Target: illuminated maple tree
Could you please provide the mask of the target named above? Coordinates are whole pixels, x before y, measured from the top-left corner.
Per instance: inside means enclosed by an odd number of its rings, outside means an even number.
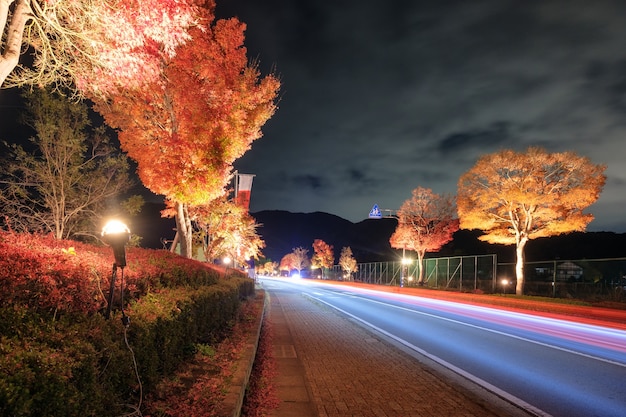
[[[423,262],[426,253],[439,250],[445,244],[452,240],[454,233],[459,229],[459,222],[456,216],[456,209],[454,199],[451,195],[436,194],[430,189],[419,187],[412,191],[412,198],[406,200],[398,211],[398,225],[389,242],[393,248],[414,250],[417,254],[418,276],[418,283],[422,286],[424,277]]]
[[[524,251],[526,243],[531,239],[584,230],[594,216],[583,211],[597,201],[606,181],[604,165],[595,165],[589,159],[571,152],[549,153],[539,147],[531,147],[525,152],[506,150],[480,157],[475,166],[459,178],[457,204],[461,228],[482,230],[486,233],[479,238],[492,244],[516,244],[516,294],[523,295],[524,273]]]
[[[300,273],[304,269],[310,266],[310,262],[308,256],[308,250],[302,247],[292,248],[293,262],[293,269],[296,269]]]
[[[285,271],[288,273],[292,270],[297,269],[298,261],[294,253],[289,253],[282,257],[279,264],[279,268],[281,271]]]
[[[76,88],[79,94],[87,93],[100,96],[120,88],[140,87],[144,82],[158,78],[163,57],[172,58],[177,47],[190,39],[189,28],[197,26],[198,5],[203,1],[157,0],[0,0],[0,27],[2,31],[2,42],[0,46],[0,85],[7,87],[28,84],[42,86],[51,84],[68,88]],[[27,53],[30,64],[20,66],[19,61],[23,52]],[[212,8],[213,0],[204,1]]]
[[[357,267],[357,262],[353,255],[352,251],[350,247],[343,247],[340,255],[339,264],[343,271],[346,273],[348,280],[351,280],[352,273],[356,272],[358,268]]]
[[[264,275],[271,276],[276,274],[276,273],[280,268],[279,269],[279,264],[276,262],[270,261],[266,261],[259,266],[258,269],[259,274]]]
[[[202,246],[205,258],[208,261],[228,256],[239,264],[244,264],[248,259],[257,258],[265,246],[264,242],[257,233],[258,225],[255,220],[248,212],[246,208],[224,198],[218,198],[205,205],[192,207],[190,213],[199,229],[197,236],[199,242]]]
[[[320,239],[315,239],[313,243],[314,254],[311,259],[311,264],[313,268],[319,268],[322,272],[322,279],[324,276],[324,269],[329,269],[333,267],[334,263],[334,259],[333,246],[328,244]]]
[[[138,165],[137,171],[143,184],[154,193],[163,195],[174,204],[177,232],[180,236],[181,255],[190,257],[193,230],[188,207],[205,204],[222,195],[231,178],[232,163],[249,149],[253,141],[261,136],[261,127],[273,114],[276,108],[275,101],[280,83],[275,76],[269,75],[261,79],[258,67],[248,62],[243,44],[245,25],[234,18],[214,21],[213,9],[203,9],[203,16],[198,18],[200,25],[188,31],[193,40],[178,47],[174,57],[162,60],[162,72],[158,80],[139,89],[123,91],[107,100],[97,101],[96,108],[110,125],[118,129],[121,146]]]

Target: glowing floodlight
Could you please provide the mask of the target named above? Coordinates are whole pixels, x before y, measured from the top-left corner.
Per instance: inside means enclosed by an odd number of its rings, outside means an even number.
[[[129,320],[125,314],[123,308],[123,292],[124,288],[123,277],[124,268],[126,265],[126,260],[125,245],[130,241],[130,231],[125,224],[117,220],[110,220],[104,227],[102,231],[102,240],[112,248],[114,253],[115,261],[113,265],[107,309],[104,318],[109,319],[112,307],[115,287],[115,282],[117,275],[117,269],[119,266],[122,270],[121,296],[122,314],[122,321],[125,326],[128,326]]]
[[[117,220],[112,220],[105,225],[102,232],[103,241],[113,248],[115,260],[115,265],[122,268],[126,266],[126,262],[125,245],[130,241],[130,231],[125,224]]]

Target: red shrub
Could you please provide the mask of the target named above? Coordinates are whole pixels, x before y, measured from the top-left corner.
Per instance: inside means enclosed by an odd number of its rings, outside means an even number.
[[[34,235],[0,231],[0,304],[5,305],[19,304],[42,311],[57,312],[67,311],[89,313],[102,309],[106,305],[114,259],[112,250],[108,247],[91,245],[73,241],[55,239],[50,235]],[[118,297],[124,284],[124,303],[142,296],[152,290],[168,287],[209,285],[217,281],[219,275],[214,266],[181,257],[167,251],[136,248],[127,248],[128,265],[123,271],[123,282],[119,269],[115,292]],[[113,304],[119,306],[119,299],[115,299]]]

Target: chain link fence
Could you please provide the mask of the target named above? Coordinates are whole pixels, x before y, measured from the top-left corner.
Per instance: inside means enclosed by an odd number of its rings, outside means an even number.
[[[497,293],[515,293],[516,284],[515,263],[498,263],[496,255],[478,255],[424,259],[423,283],[418,282],[419,272],[417,262],[405,265],[399,261],[389,262],[361,263],[357,265],[358,270],[349,276],[342,271],[339,265],[334,266],[326,275],[327,279],[356,281],[370,284],[414,287],[419,286],[468,292]],[[626,301],[626,258],[609,258],[605,259],[559,260],[537,262],[527,262],[524,266],[524,295],[589,300],[600,299],[618,301]]]
[[[525,262],[524,267],[524,295],[530,295],[561,298],[571,298],[587,300],[600,299],[606,299],[618,301],[626,299],[626,258],[607,258],[605,259],[558,260],[542,262]],[[498,267],[498,277],[500,281],[507,280],[512,282],[514,293],[515,277],[515,263],[500,263]]]

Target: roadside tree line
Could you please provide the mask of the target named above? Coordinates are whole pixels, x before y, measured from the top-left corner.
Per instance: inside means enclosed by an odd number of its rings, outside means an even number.
[[[539,147],[530,147],[524,152],[506,150],[482,156],[473,167],[459,178],[457,196],[435,193],[430,189],[419,186],[412,191],[412,197],[404,202],[396,214],[398,224],[389,241],[392,248],[415,252],[417,256],[418,286],[424,283],[424,258],[427,252],[436,252],[453,239],[453,235],[459,228],[484,231],[479,239],[490,243],[515,245],[516,255],[516,295],[524,295],[524,252],[527,242],[532,239],[584,230],[594,217],[584,211],[598,199],[606,180],[604,173],[606,166],[593,164],[589,159],[571,152],[551,153]],[[310,260],[306,257],[309,250],[299,247],[283,257],[278,268],[284,271],[296,270],[299,274],[303,269],[311,267],[324,271],[333,266],[332,247],[319,239],[313,243],[314,254]],[[357,269],[350,248],[344,248],[339,263],[344,271],[349,274]]]
[[[268,275],[290,275],[294,273],[301,275],[303,270],[311,270],[312,272],[319,271],[318,277],[322,279],[327,279],[329,270],[335,266],[334,247],[320,239],[315,239],[312,245],[313,253],[311,257],[308,256],[309,250],[303,247],[299,247],[293,248],[291,252],[283,256],[279,263],[269,261],[259,266],[258,273]],[[350,280],[353,273],[357,271],[357,261],[354,256],[350,247],[343,247],[341,251],[338,263],[344,273],[344,278]]]
[[[0,26],[3,32],[0,47],[0,86],[47,87],[76,99],[88,98],[109,126],[117,130],[122,149],[136,164],[141,183],[153,192],[164,197],[168,207],[163,214],[175,218],[181,256],[193,257],[195,224],[200,224],[205,254],[214,257],[216,247],[225,247],[227,238],[206,230],[214,219],[201,218],[217,200],[226,194],[232,174],[232,165],[261,135],[261,128],[275,112],[280,80],[273,74],[262,77],[255,62],[248,62],[244,45],[245,24],[236,19],[215,19],[215,1],[128,0],[122,8],[114,0],[80,1],[7,0],[0,2]],[[594,217],[583,211],[597,200],[605,182],[605,166],[592,164],[589,159],[570,152],[549,153],[534,146],[524,152],[505,150],[481,157],[459,180],[456,198],[434,194],[430,189],[418,187],[398,212],[398,228],[389,242],[396,248],[415,251],[421,265],[424,255],[448,242],[456,228],[483,230],[482,241],[516,245],[516,294],[524,294],[524,248],[530,239],[584,230]],[[27,213],[18,221],[31,231],[47,230],[64,237],[78,237],[81,221],[75,213],[102,212],[102,203],[127,188],[127,160],[113,153],[103,135],[97,134],[88,141],[74,142],[85,164],[78,163],[81,186],[67,187],[65,173],[52,169],[63,192],[48,188],[43,161],[51,161],[55,156],[46,154],[46,141],[65,138],[39,129],[36,144],[43,159],[34,162],[22,148],[14,147],[12,156],[24,166],[4,165],[3,207],[14,213]],[[241,253],[241,241],[256,227],[242,215],[235,241],[236,256],[251,256],[263,246],[259,240]],[[93,197],[85,206],[78,198],[69,204],[73,188],[105,183],[99,194],[87,186],[78,194]],[[22,53],[28,54],[25,65],[19,65]],[[12,207],[11,196],[23,200]],[[81,131],[78,118],[73,131]],[[40,208],[46,215],[36,215]]]
[[[435,194],[432,190],[420,187],[413,190],[412,198],[406,201],[397,212],[398,225],[389,242],[393,248],[416,251],[419,275],[418,283],[423,283],[423,260],[426,252],[436,251],[452,239],[454,232],[459,229],[480,230],[484,232],[478,239],[495,244],[515,245],[516,255],[516,295],[524,295],[524,252],[527,242],[532,239],[585,230],[594,217],[584,211],[598,199],[606,180],[604,173],[606,166],[593,164],[588,158],[580,156],[572,152],[550,153],[538,147],[530,147],[524,152],[506,150],[482,156],[472,168],[459,178],[457,196]]]
[[[0,87],[47,88],[49,94],[57,93],[75,100],[88,99],[109,127],[115,129],[123,151],[135,162],[138,175],[144,186],[164,199],[168,207],[162,215],[175,217],[180,254],[186,257],[193,257],[197,222],[205,225],[211,222],[200,218],[211,203],[227,194],[233,173],[232,166],[262,134],[260,129],[275,112],[280,80],[273,74],[262,77],[255,60],[249,61],[244,43],[246,25],[235,18],[215,19],[215,1],[131,0],[121,5],[113,0],[81,1],[8,0],[0,2],[0,26],[3,32],[0,47]],[[53,219],[36,219],[42,227],[22,221],[30,231],[52,230],[60,236],[75,238],[80,235],[76,226],[75,207],[65,203],[70,191],[66,186],[64,194],[54,193],[52,199],[45,200],[49,179],[34,176],[19,168],[5,171],[3,195],[19,198],[36,198],[43,201],[32,206]],[[123,192],[129,186],[125,157],[118,157],[117,172],[109,184],[118,183],[118,189],[106,188],[107,192]],[[41,167],[52,159],[44,150],[44,131],[39,130],[34,143]],[[81,143],[74,153],[84,161],[91,159],[89,152],[100,149],[93,141]],[[101,217],[104,213],[95,203],[77,208],[83,214],[95,209]],[[83,167],[83,179],[88,173],[101,182],[108,177]],[[241,235],[250,230],[250,221],[242,216]],[[81,131],[80,126],[76,125],[65,129],[71,133]],[[56,181],[65,175],[62,171],[54,170]],[[83,189],[74,202],[82,205]],[[14,155],[29,155],[13,147]],[[89,179],[80,183],[88,192]],[[68,139],[56,134],[55,142]],[[15,183],[21,184],[21,189],[9,187]],[[113,194],[100,200],[114,200]],[[20,66],[21,55],[27,57]]]

